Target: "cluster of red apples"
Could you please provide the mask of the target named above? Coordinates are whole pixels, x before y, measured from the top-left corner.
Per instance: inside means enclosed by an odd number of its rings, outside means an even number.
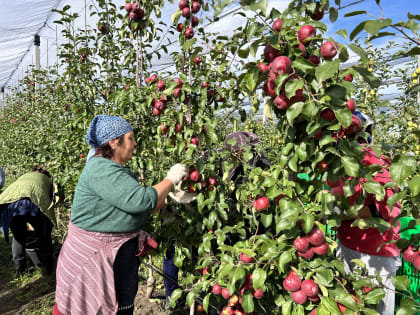
[[[178,5],[181,12],[182,16],[186,19],[184,23],[178,23],[176,30],[183,33],[186,39],[190,39],[194,37],[194,27],[198,26],[199,22],[198,18],[195,14],[199,12],[201,7],[200,0],[193,0],[191,3],[187,0],[180,0]]]
[[[292,270],[286,277],[283,282],[283,288],[287,291],[291,292],[292,299],[295,303],[300,304],[305,304],[308,299],[313,302],[316,302],[320,300],[318,293],[318,286],[312,279],[308,279],[301,281],[300,277]]]
[[[231,295],[228,289],[223,287],[219,284],[214,284],[212,288],[212,293],[216,295],[221,295],[224,299],[228,300],[227,304],[222,310],[221,315],[246,315],[241,305],[242,303],[242,297],[246,290],[250,290],[254,298],[259,299],[263,298],[264,292],[259,288],[255,290],[252,283],[252,274],[249,274],[244,283],[240,289],[239,294],[235,294]]]
[[[143,19],[144,15],[144,11],[141,7],[140,9],[139,3],[135,2],[136,3],[126,3],[125,8],[125,9],[129,14],[129,16],[130,20],[135,21],[139,21]]]
[[[209,191],[213,190],[217,183],[217,180],[213,177],[209,177],[206,181],[203,177],[198,171],[195,166],[190,166],[189,169],[189,176],[184,177],[184,182],[189,184],[188,185],[187,191],[190,193],[197,193],[199,187],[201,187],[201,190],[205,190]],[[194,136],[193,136],[191,140],[191,144],[198,145],[198,138]],[[196,185],[200,183],[200,186]]]
[[[285,74],[289,74],[287,81],[300,78],[295,72],[291,65],[292,63],[288,56],[283,56],[281,51],[274,48],[269,42],[264,50],[264,58],[267,63],[263,62],[259,63],[257,67],[261,71],[267,74],[268,78],[264,86],[264,93],[274,99],[274,106],[281,110],[287,109],[293,104],[297,102],[305,101],[305,97],[302,89],[298,89],[293,97],[289,99],[285,94],[285,82],[280,89],[280,93],[277,93],[276,80],[279,75]],[[300,49],[302,58],[307,56],[306,47],[311,44],[311,39],[316,37],[316,29],[311,25],[304,25],[298,30],[297,37],[299,43],[295,48]],[[321,56],[326,60],[331,60],[337,55],[337,48],[336,44],[330,41],[326,41],[321,47],[320,50]],[[276,33],[280,33],[282,29],[283,23],[283,19],[276,19],[272,26],[272,31]],[[320,64],[320,58],[314,54],[308,57],[309,61],[316,65]],[[315,16],[315,18],[319,18],[319,16]]]
[[[294,247],[296,248],[298,256],[308,259],[312,259],[315,254],[321,256],[326,255],[328,251],[329,246],[325,239],[324,233],[315,225],[312,229],[308,234],[298,238],[294,242]]]

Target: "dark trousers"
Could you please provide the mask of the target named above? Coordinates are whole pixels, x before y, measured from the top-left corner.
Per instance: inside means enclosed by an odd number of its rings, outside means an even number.
[[[170,297],[173,291],[178,287],[177,282],[178,284],[178,267],[175,266],[174,261],[174,259],[175,249],[173,245],[170,249],[168,249],[165,257],[163,261],[163,273],[168,276],[172,279],[176,281],[175,283],[165,278],[164,279],[165,291],[165,295],[166,297]]]
[[[39,210],[36,216],[24,215],[17,215],[13,217],[10,227],[13,235],[12,246],[12,253],[17,275],[20,275],[26,268],[26,250],[27,241],[31,232],[27,231],[27,222],[34,228],[33,236],[39,240],[39,258],[43,274],[50,274],[53,270],[53,249],[51,235],[53,225],[49,218],[40,211]]]
[[[119,308],[117,315],[129,315],[133,314],[134,308],[134,302],[138,289],[138,272],[140,263],[139,258],[135,255],[138,245],[138,238],[136,237],[128,241],[121,246],[118,252],[113,265],[116,296],[118,302]]]

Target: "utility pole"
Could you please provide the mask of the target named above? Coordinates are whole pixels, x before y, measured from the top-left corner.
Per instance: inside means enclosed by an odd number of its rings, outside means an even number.
[[[34,37],[35,56],[35,70],[39,71],[40,69],[40,37],[37,33]],[[35,90],[38,91],[39,89],[39,84],[36,79],[35,82]]]

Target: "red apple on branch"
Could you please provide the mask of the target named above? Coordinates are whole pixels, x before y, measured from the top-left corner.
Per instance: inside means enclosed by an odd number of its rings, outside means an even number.
[[[307,300],[307,296],[305,294],[302,290],[300,290],[292,292],[292,299],[295,303],[300,304],[305,304]]]
[[[346,103],[347,108],[353,113],[354,112],[356,108],[356,104],[354,100],[355,99],[349,99]]]
[[[330,41],[327,41],[321,46],[320,51],[321,55],[324,59],[329,60],[333,59],[336,55],[337,53],[337,49],[336,44]]]
[[[307,297],[313,297],[317,295],[318,293],[318,287],[316,283],[312,280],[308,279],[306,280],[304,280],[301,285],[301,289]]]
[[[272,26],[272,30],[277,33],[279,33],[280,32],[282,28],[283,20],[281,19],[276,19],[273,24]]]
[[[264,196],[257,199],[253,202],[253,207],[254,207],[256,211],[262,211],[268,209],[270,204],[269,203],[269,199],[265,196]]]
[[[309,25],[305,25],[301,27],[298,32],[298,40],[304,44],[307,45],[310,43],[310,39],[309,41],[308,38],[312,38],[316,36],[316,30],[313,26]]]

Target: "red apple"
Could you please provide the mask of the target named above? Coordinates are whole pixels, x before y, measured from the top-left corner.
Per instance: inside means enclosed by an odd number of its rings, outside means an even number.
[[[254,298],[259,299],[263,297],[264,293],[259,287],[254,293],[253,291],[253,294]]]
[[[239,301],[239,297],[238,296],[234,294],[235,295],[232,295],[229,299],[228,304],[229,306],[233,306],[237,305]]]
[[[196,145],[200,144],[199,143],[199,141],[197,137],[195,136],[194,135],[191,139],[191,144]]]
[[[288,57],[284,56],[277,56],[272,62],[270,66],[270,68],[269,75],[272,80],[276,80],[277,76],[285,73],[289,73],[291,69],[291,61]]]
[[[212,290],[213,294],[217,295],[221,294],[222,290],[221,286],[220,285],[216,283],[215,286],[214,284]]]
[[[362,288],[361,288],[364,293],[367,293],[371,291],[373,289],[370,287],[366,286],[362,286]]]
[[[344,79],[345,81],[352,82],[353,80],[353,75],[351,74],[347,74]]]
[[[257,199],[253,202],[253,207],[254,207],[256,211],[260,211],[268,209],[270,204],[269,203],[269,199],[265,196],[264,196]]]
[[[251,263],[253,259],[252,257],[248,257],[245,253],[241,253],[240,256],[240,260],[245,263]]]
[[[187,39],[191,39],[194,35],[194,30],[192,28],[188,27],[187,28],[184,33],[184,34]]]
[[[337,305],[339,309],[342,314],[345,314],[346,308],[343,304],[337,302]]]
[[[129,18],[132,20],[136,20],[138,17],[137,13],[135,11],[131,11],[129,14]]]
[[[274,102],[274,106],[281,110],[290,108],[291,103],[290,101],[285,95],[281,94],[277,96],[276,95]]]
[[[318,287],[316,283],[312,280],[309,279],[305,280],[304,280],[301,285],[301,289],[305,294],[308,297],[313,297],[317,295],[318,293]]]
[[[305,46],[301,41],[297,47],[300,51],[301,49],[302,54],[301,55],[302,57],[306,56],[306,48]]]
[[[180,0],[179,3],[179,7],[181,10],[187,7],[188,7],[188,1],[186,0]]]
[[[199,22],[199,20],[197,16],[193,16],[191,20],[191,25],[194,27],[198,26]]]
[[[266,61],[271,62],[278,56],[279,56],[281,52],[278,50],[274,48],[268,43],[264,50],[264,56]]]
[[[318,21],[322,19],[324,16],[324,11],[323,7],[322,9],[317,7],[314,13],[309,16],[314,20]]]
[[[315,55],[311,55],[308,59],[309,61],[315,65],[319,65],[320,63],[320,59],[319,57]]]
[[[163,111],[166,107],[164,103],[165,102],[159,101],[157,101],[154,106],[154,107],[160,111]]]
[[[356,108],[356,104],[354,100],[355,99],[349,99],[346,103],[347,108],[353,113],[354,112]]]
[[[194,1],[191,6],[191,12],[195,13],[199,12],[201,6],[199,2]]]
[[[202,58],[199,56],[198,56],[194,58],[194,63],[198,65],[202,62]]]
[[[292,292],[297,291],[300,289],[301,285],[301,281],[297,275],[293,274],[289,274],[283,281],[283,286],[285,290]]]
[[[269,65],[266,64],[262,62],[258,64],[257,67],[259,70],[265,73],[269,71]]]
[[[182,126],[178,123],[176,123],[174,129],[175,132],[178,133],[182,131]]]
[[[233,307],[227,306],[223,308],[221,314],[224,315],[232,315],[234,314],[234,310],[231,308]]]
[[[157,84],[157,87],[158,91],[161,91],[165,89],[165,83],[161,80],[159,80]]]
[[[189,183],[188,186],[187,192],[188,191],[190,193],[195,193],[197,192],[197,188],[195,187],[193,183]]]
[[[326,120],[328,121],[332,121],[336,119],[335,113],[331,109],[327,108],[323,110],[320,115],[321,118]]]
[[[336,44],[330,41],[327,41],[321,46],[320,51],[321,55],[324,59],[329,60],[333,59],[336,55],[337,53],[337,49]]]
[[[183,86],[183,82],[181,78],[175,78],[174,81],[176,83],[176,87],[179,88],[181,88]]]
[[[82,152],[79,156],[80,158],[84,158],[84,154]]]
[[[195,182],[201,181],[200,180],[200,176],[201,177],[199,173],[197,173],[199,172],[195,170],[190,173],[190,179]]]
[[[266,95],[267,94],[268,96],[275,97],[277,95],[276,92],[276,85],[274,80],[268,80],[264,85],[263,89]]]
[[[316,309],[315,307],[311,312],[310,315],[316,315],[317,314]]]
[[[317,131],[317,133],[315,134],[315,138],[317,139],[321,139],[323,135],[323,134],[322,130],[321,130]]]
[[[154,74],[150,76],[151,82],[154,83],[156,82],[158,78],[157,75],[158,74]]]
[[[178,23],[176,27],[176,29],[178,32],[182,32],[183,28],[183,23]]]
[[[215,178],[211,177],[208,179],[208,184],[212,186],[216,186],[217,181],[216,180]]]
[[[299,291],[292,292],[292,299],[295,303],[300,304],[305,304],[307,300],[307,296],[305,294],[302,290],[297,290]]]
[[[319,228],[315,226],[307,235],[309,243],[314,246],[318,246],[324,243],[325,239],[324,234]]]
[[[301,27],[298,32],[298,40],[306,45],[310,44],[310,40],[307,40],[307,38],[315,37],[316,35],[316,30],[313,26],[309,25],[305,25]]]
[[[283,20],[281,19],[276,19],[273,24],[272,27],[273,31],[278,33],[279,32],[280,32],[282,28]]]
[[[309,260],[310,259],[312,259],[314,255],[313,249],[311,248],[309,248],[305,251],[297,251],[297,252],[299,256]]]
[[[161,114],[161,113],[155,106],[152,111],[152,114],[155,116],[157,116]]]
[[[299,102],[304,102],[306,99],[304,95],[303,94],[303,89],[297,89],[294,96],[290,98],[290,103],[293,104]]]
[[[208,272],[208,267],[205,267],[202,271],[202,275],[206,275]]]
[[[360,131],[361,129],[361,122],[359,118],[357,116],[353,115],[352,116],[352,121],[349,127],[345,128],[344,129],[345,134],[352,135],[350,134],[354,134]]]
[[[159,128],[162,134],[166,134],[169,129],[169,126],[167,126],[163,123],[162,123]]]
[[[325,242],[321,244],[322,245],[312,247],[313,252],[318,255],[321,256],[323,256],[327,254],[329,247],[329,246],[327,242]]]
[[[294,246],[298,251],[302,251],[302,252],[307,250],[309,246],[309,241],[307,237],[305,236],[301,237],[300,237],[294,240]]]
[[[182,9],[182,16],[188,19],[189,17],[190,19],[191,13],[190,8],[188,7],[186,7]]]
[[[179,97],[182,91],[182,88],[176,88],[174,92],[174,95],[177,99]]]
[[[229,290],[227,288],[223,288],[221,292],[221,293],[223,297],[223,298],[228,299],[229,299],[230,295]]]
[[[203,306],[204,305],[199,304],[197,307],[197,311],[200,312],[205,312],[205,310]]]
[[[125,6],[125,10],[128,12],[132,11],[132,4],[130,3],[126,3]]]

